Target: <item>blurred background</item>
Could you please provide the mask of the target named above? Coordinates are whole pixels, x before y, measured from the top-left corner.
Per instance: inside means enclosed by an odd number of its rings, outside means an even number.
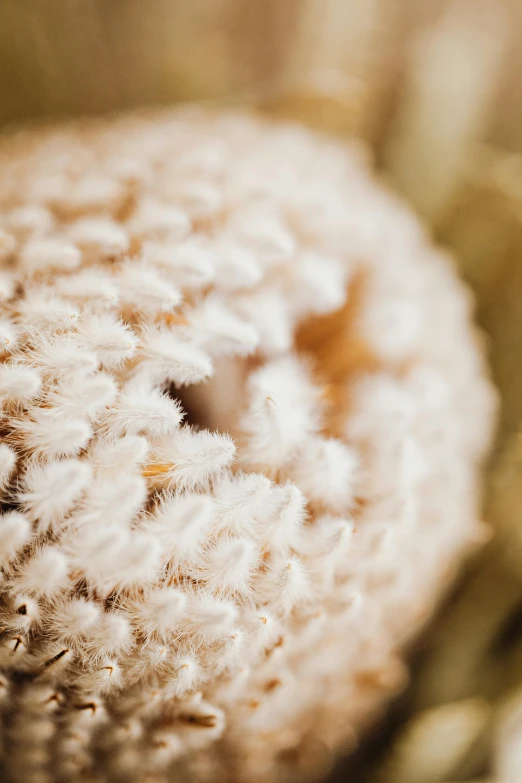
[[[484,514],[494,534],[461,578],[430,629],[411,652],[414,677],[385,724],[333,778],[339,783],[395,783],[522,782],[522,435],[517,434],[522,424],[522,0],[0,0],[0,125],[190,100],[254,106],[273,115],[294,118],[342,137],[364,137],[373,150],[379,174],[407,198],[430,226],[437,240],[455,250],[463,276],[476,292],[478,320],[488,336],[493,373],[502,398],[499,434],[489,470]]]

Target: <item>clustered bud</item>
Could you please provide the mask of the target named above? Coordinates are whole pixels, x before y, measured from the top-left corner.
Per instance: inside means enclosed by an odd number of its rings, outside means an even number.
[[[476,477],[490,434],[495,399],[482,367],[482,350],[470,322],[470,301],[444,254],[432,248],[410,212],[373,181],[362,153],[294,126],[277,126],[250,116],[224,115],[191,109],[82,122],[56,129],[20,131],[0,140],[0,391],[1,421],[0,466],[0,764],[9,783],[301,780],[325,770],[338,747],[347,748],[404,682],[403,647],[425,621],[458,560],[478,536]]]

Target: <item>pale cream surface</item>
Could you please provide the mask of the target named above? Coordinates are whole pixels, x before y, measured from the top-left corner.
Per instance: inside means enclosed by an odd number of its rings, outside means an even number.
[[[2,744],[9,781],[78,781],[282,780],[320,777],[339,749],[348,750],[408,675],[400,658],[405,644],[425,622],[460,560],[483,534],[477,519],[478,471],[490,437],[496,398],[484,373],[481,344],[470,322],[470,298],[444,254],[433,248],[410,211],[374,182],[362,149],[337,144],[294,125],[273,125],[244,115],[213,115],[193,109],[93,121],[49,130],[21,132],[0,142],[0,297],[2,437],[0,461],[5,507],[0,523],[3,607],[0,658],[5,696]]]

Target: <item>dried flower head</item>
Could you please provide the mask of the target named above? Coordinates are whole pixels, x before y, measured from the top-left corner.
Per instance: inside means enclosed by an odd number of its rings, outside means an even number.
[[[477,472],[490,435],[495,396],[484,375],[480,347],[469,321],[469,300],[446,257],[430,246],[417,222],[402,205],[373,182],[359,148],[347,148],[293,126],[274,126],[252,117],[185,111],[88,122],[53,130],[20,132],[0,142],[0,229],[7,238],[0,319],[2,438],[0,449],[1,678],[3,763],[8,781],[74,781],[217,780],[275,780],[310,769],[318,776],[337,746],[346,746],[405,679],[399,657],[405,642],[423,624],[448,576],[476,534]]]

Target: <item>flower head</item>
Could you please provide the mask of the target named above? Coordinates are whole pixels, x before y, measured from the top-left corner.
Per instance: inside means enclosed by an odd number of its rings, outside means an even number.
[[[380,676],[427,615],[449,565],[457,561],[476,528],[476,472],[489,439],[494,399],[468,319],[467,298],[443,255],[432,249],[406,209],[377,187],[355,151],[295,127],[275,126],[257,119],[187,110],[93,122],[8,137],[0,141],[0,229],[5,267],[0,276],[0,445],[1,689],[7,693],[3,762],[12,781],[94,780],[144,780],[180,768],[194,780],[205,779],[206,748],[213,747],[216,779],[234,779],[234,768],[247,780],[278,778],[286,749],[300,747],[310,733],[327,746],[342,743],[345,725],[363,726],[389,692]]]

